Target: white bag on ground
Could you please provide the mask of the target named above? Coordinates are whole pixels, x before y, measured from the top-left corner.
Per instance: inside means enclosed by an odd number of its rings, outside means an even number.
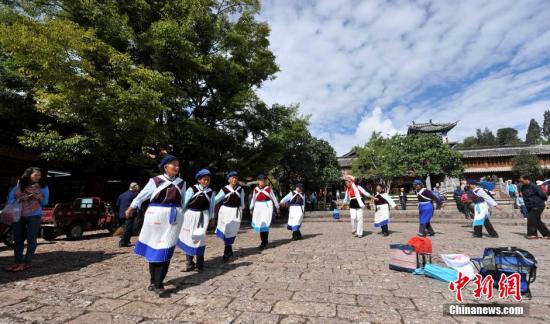
[[[464,276],[466,276],[471,279],[475,279],[475,271],[469,256],[462,254],[441,254],[441,256],[446,265],[454,269],[458,272],[462,272]]]

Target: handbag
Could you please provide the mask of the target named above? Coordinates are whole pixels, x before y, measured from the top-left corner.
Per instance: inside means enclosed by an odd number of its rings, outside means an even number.
[[[389,264],[389,269],[399,271],[413,273],[416,269],[420,267],[418,256],[413,246],[402,244],[390,244],[390,251],[389,255],[390,259]]]
[[[13,203],[8,203],[0,213],[0,222],[4,224],[10,225],[15,222],[19,221],[21,217],[21,204],[17,201]]]

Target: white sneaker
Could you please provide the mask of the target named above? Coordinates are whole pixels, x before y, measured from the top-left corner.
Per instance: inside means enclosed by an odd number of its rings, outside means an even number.
[[[362,238],[364,236],[362,235],[357,235],[358,238]]]

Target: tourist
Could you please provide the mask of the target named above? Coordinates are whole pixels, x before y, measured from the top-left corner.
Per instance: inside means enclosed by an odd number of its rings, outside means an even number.
[[[45,179],[40,168],[36,167],[31,167],[26,169],[16,185],[9,191],[7,203],[12,204],[19,203],[20,207],[20,219],[11,224],[14,237],[14,264],[6,268],[7,271],[14,272],[21,272],[30,268],[37,246],[37,238],[40,231],[42,208],[49,202],[49,190],[45,183]],[[25,239],[27,242],[27,247],[26,254],[23,256]]]
[[[302,239],[300,228],[304,217],[305,199],[303,192],[304,187],[302,183],[298,183],[295,187],[295,190],[289,193],[281,200],[280,204],[284,204],[289,206],[289,213],[287,227],[288,230],[292,231],[292,240],[298,240]]]
[[[406,210],[407,204],[407,199],[408,201],[407,194],[405,191],[404,187],[401,187],[400,190],[399,195],[399,199],[401,207],[402,210]]]
[[[255,231],[260,233],[261,243],[258,249],[265,249],[268,244],[269,231],[272,219],[274,208],[279,209],[279,204],[275,195],[271,187],[266,185],[266,181],[267,177],[263,174],[259,174],[257,177],[257,186],[254,188],[252,200],[250,205],[250,209],[253,210],[252,221],[252,227]]]
[[[525,204],[521,191],[521,185],[518,189],[517,202],[517,204],[520,210],[520,211],[524,218],[524,220],[527,220],[528,216],[528,211],[525,205]]]
[[[178,175],[180,168],[178,159],[171,155],[166,155],[159,164],[159,169],[163,174],[150,179],[144,188],[135,198],[126,211],[126,219],[131,218],[144,201],[150,199],[150,203],[146,211],[141,231],[134,250],[135,253],[142,256],[149,262],[150,280],[149,290],[161,295],[165,292],[163,281],[166,276],[183,220],[183,194],[186,184]]]
[[[224,241],[224,246],[223,261],[228,261],[233,255],[232,245],[233,245],[239,230],[242,218],[242,212],[244,208],[244,201],[245,195],[244,190],[238,185],[238,173],[235,171],[230,171],[227,176],[228,185],[222,188],[216,196],[215,199],[215,204],[222,203],[218,213],[218,218],[217,222],[216,235],[217,236]]]
[[[186,190],[184,204],[185,210],[183,223],[177,243],[178,247],[186,254],[186,265],[185,272],[196,270],[201,273],[204,269],[204,255],[206,247],[206,234],[210,218],[213,214],[215,203],[214,194],[213,190],[209,187],[211,179],[211,172],[206,169],[201,169],[195,176],[196,184]]]
[[[517,194],[518,190],[518,186],[511,181],[513,180],[507,180],[506,185],[506,191],[508,195],[512,200],[514,204],[514,208],[518,208],[516,201]]]
[[[541,217],[546,205],[546,196],[540,188],[540,186],[535,185],[532,181],[531,177],[527,175],[523,175],[519,178],[522,184],[521,191],[528,213],[527,220],[527,239],[538,239],[538,231],[546,239],[550,239],[550,232],[546,225],[542,222]]]
[[[423,237],[427,235],[434,236],[435,232],[432,227],[430,222],[433,216],[434,212],[434,202],[438,208],[442,205],[442,201],[429,190],[425,188],[422,181],[417,179],[412,182],[418,199],[419,219],[419,230],[417,235]]]
[[[465,215],[466,219],[468,218],[467,213],[466,213],[464,204],[461,202],[461,198],[464,193],[460,186],[457,186],[453,192],[453,199],[454,199],[456,204],[457,210]]]
[[[352,226],[352,234],[359,238],[363,237],[363,209],[365,205],[362,199],[362,195],[370,199],[371,196],[364,188],[359,185],[356,185],[354,176],[348,175],[344,177],[346,188],[345,195],[344,204],[349,204],[351,224]]]
[[[134,210],[134,213],[128,218],[126,218],[126,211],[139,192],[139,185],[133,181],[130,185],[128,190],[120,195],[117,200],[116,204],[118,211],[119,225],[124,227],[124,231],[122,236],[119,242],[119,247],[131,247],[130,241],[133,231],[136,215],[137,217],[137,210]]]
[[[497,203],[485,189],[479,186],[479,182],[476,180],[468,180],[468,184],[471,194],[470,200],[474,203],[474,219],[472,224],[474,228],[474,232],[473,237],[480,238],[482,237],[482,228],[485,227],[490,237],[498,238],[498,234],[495,230],[490,221],[491,212],[491,208],[495,208],[500,209]]]
[[[389,231],[388,227],[389,219],[389,209],[392,208],[399,209],[391,197],[385,192],[384,188],[381,184],[377,184],[375,190],[376,190],[375,194],[373,198],[375,207],[374,222],[374,226],[382,228],[380,234],[383,234],[385,236],[389,236]]]
[[[313,191],[310,198],[312,206],[312,211],[313,211],[317,210],[318,206],[317,205],[318,201],[317,197],[317,193],[314,191]]]

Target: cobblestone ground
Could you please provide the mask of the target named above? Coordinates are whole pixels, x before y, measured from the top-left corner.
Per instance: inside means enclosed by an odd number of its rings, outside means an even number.
[[[171,264],[166,286],[172,291],[169,298],[160,298],[147,290],[148,274],[146,262],[126,248],[117,248],[118,239],[103,233],[92,233],[77,243],[60,239],[53,242],[40,241],[33,269],[21,274],[0,273],[0,323],[63,323],[156,323],[179,322],[246,323],[326,323],[365,322],[385,323],[502,322],[502,318],[449,317],[443,315],[443,303],[453,301],[454,296],[449,292],[445,283],[426,278],[389,270],[387,264],[388,244],[404,243],[415,233],[416,225],[409,223],[394,223],[389,227],[393,232],[389,238],[378,235],[366,220],[365,227],[370,233],[361,239],[352,237],[349,223],[328,221],[316,222],[309,220],[303,226],[304,241],[290,242],[289,233],[284,227],[275,227],[270,234],[271,247],[261,252],[255,249],[259,242],[258,235],[245,228],[240,234],[235,245],[236,260],[223,265],[220,256],[224,246],[215,236],[209,234],[205,273],[181,273],[185,261],[179,250]],[[539,261],[537,281],[532,285],[533,299],[521,302],[530,304],[529,318],[507,318],[506,322],[543,323],[550,321],[550,240],[529,241],[524,238],[525,226],[496,224],[501,238],[471,239],[471,229],[467,224],[434,224],[438,233],[433,239],[435,253],[465,253],[471,256],[479,256],[485,246],[518,246],[532,252]],[[0,267],[4,267],[12,261],[12,252],[5,248],[0,253]],[[466,298],[472,295],[465,291]]]

